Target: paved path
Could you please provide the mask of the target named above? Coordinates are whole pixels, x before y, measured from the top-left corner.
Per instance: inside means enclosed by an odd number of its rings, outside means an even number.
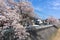
[[[51,40],[60,40],[60,29],[58,29],[56,36],[53,38],[52,36],[53,39]]]

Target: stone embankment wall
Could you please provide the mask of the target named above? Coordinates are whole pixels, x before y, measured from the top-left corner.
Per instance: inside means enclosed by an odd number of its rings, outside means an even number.
[[[50,27],[50,28],[43,29],[36,31],[34,31],[30,32],[30,35],[27,40],[53,40],[51,39],[53,35],[55,35],[58,29],[54,27]]]

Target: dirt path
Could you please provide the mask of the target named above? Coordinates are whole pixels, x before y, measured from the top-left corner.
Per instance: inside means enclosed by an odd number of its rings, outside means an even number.
[[[52,40],[60,40],[60,29],[58,29],[57,33],[54,38],[52,36]]]

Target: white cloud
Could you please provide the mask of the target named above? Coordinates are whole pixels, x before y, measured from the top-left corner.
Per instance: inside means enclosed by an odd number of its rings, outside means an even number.
[[[60,9],[60,2],[58,1],[51,1],[53,2],[48,2],[48,8],[51,9]]]
[[[56,7],[59,6],[60,6],[60,2],[56,2],[56,1],[51,4]]]
[[[40,11],[44,10],[42,8],[38,7],[34,7],[34,10]]]
[[[60,6],[60,3],[57,2],[52,5],[56,6]]]

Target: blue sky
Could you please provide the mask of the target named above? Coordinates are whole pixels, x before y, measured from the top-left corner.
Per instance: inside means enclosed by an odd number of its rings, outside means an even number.
[[[60,0],[30,0],[30,1],[32,4],[34,8],[35,12],[36,13],[42,18],[44,19],[50,16],[53,16],[57,18],[60,18]]]
[[[34,10],[34,12],[38,14],[42,19],[44,19],[50,16],[53,16],[57,18],[60,18],[60,0],[28,0],[32,3]],[[17,0],[17,1],[18,1],[19,0]]]

